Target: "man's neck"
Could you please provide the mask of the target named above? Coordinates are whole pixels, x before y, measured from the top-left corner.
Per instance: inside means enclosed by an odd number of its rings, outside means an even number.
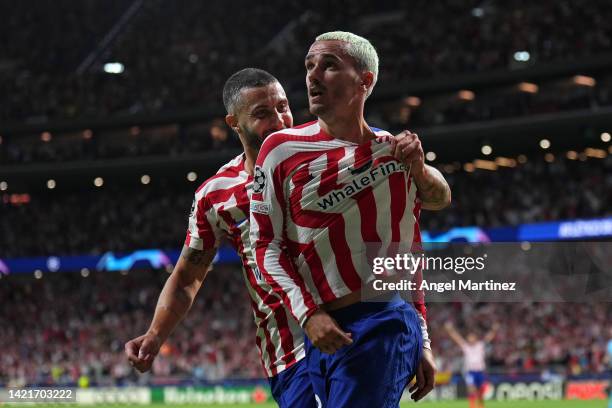
[[[333,137],[339,139],[358,144],[361,144],[375,137],[374,133],[367,124],[362,114],[361,114],[348,118],[325,118],[319,117],[318,121],[321,128],[327,133]]]
[[[258,153],[259,153],[259,149],[254,147],[250,146],[243,145],[245,157],[245,170],[249,175],[253,175],[254,173],[254,167]]]

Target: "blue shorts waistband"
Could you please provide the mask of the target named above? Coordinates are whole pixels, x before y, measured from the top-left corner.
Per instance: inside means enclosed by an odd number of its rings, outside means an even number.
[[[335,310],[327,312],[340,323],[346,323],[357,320],[367,315],[373,314],[385,310],[392,309],[407,302],[397,293],[391,295],[387,294],[367,301],[363,301]]]

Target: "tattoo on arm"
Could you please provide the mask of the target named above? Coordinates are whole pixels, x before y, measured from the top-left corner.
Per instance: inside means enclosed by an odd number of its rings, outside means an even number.
[[[198,250],[188,247],[184,247],[181,253],[181,257],[191,264],[195,266],[203,266],[206,262],[206,257],[204,251]]]
[[[421,180],[416,180],[419,197],[425,206],[431,209],[440,209],[445,207],[449,204],[451,192],[448,184],[441,173],[433,167],[427,166],[427,170],[428,175]]]

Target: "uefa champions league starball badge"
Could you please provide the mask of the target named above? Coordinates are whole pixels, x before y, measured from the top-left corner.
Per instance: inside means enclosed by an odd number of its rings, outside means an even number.
[[[254,193],[262,193],[264,190],[266,179],[265,175],[260,166],[256,166],[255,169],[254,173],[253,190]]]

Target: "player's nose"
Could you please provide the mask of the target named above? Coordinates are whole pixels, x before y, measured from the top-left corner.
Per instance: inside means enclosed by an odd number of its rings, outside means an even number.
[[[321,81],[321,75],[322,71],[318,65],[316,65],[306,73],[306,81],[308,86],[315,85],[319,85]]]
[[[271,119],[271,128],[274,132],[275,131],[281,130],[285,128],[285,122],[283,118],[283,113],[279,112],[276,112]]]

